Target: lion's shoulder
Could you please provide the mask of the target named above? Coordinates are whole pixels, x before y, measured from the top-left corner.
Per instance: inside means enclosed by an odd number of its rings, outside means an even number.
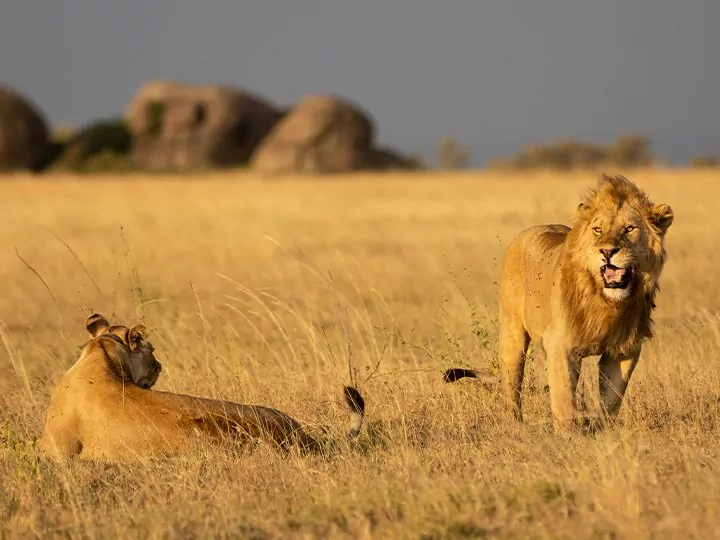
[[[560,224],[543,224],[530,227],[517,236],[529,247],[533,247],[537,250],[544,252],[550,251],[556,248],[565,242],[567,236],[571,229],[568,226]]]
[[[564,242],[571,229],[568,226],[560,224],[541,224],[531,226],[523,230],[514,237],[508,247],[509,250],[517,249],[521,249],[525,251],[535,249],[545,251],[551,250]]]
[[[568,234],[571,230],[568,226],[559,224],[546,224],[532,226],[523,230],[513,238],[506,251],[502,275],[518,274],[538,273],[538,267],[552,264],[551,257],[564,244]]]

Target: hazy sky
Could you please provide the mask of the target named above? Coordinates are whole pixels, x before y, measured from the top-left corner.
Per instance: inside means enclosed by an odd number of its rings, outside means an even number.
[[[285,106],[310,92],[333,92],[355,100],[375,116],[380,141],[406,151],[421,151],[432,159],[436,140],[448,133],[468,147],[477,165],[492,155],[514,153],[524,145],[563,136],[606,142],[623,131],[638,131],[653,138],[655,151],[672,163],[695,154],[720,150],[720,0],[249,0],[2,0],[0,15],[0,81],[32,97],[53,123],[77,125],[95,118],[119,115],[141,83],[154,78],[175,78],[193,83],[224,83],[245,87]]]

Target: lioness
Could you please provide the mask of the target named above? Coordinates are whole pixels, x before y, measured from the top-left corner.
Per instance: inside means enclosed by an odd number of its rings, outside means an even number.
[[[531,341],[546,352],[551,405],[555,427],[562,428],[572,427],[577,419],[575,395],[582,359],[589,356],[601,355],[599,385],[602,410],[601,419],[606,422],[616,416],[641,351],[642,342],[652,336],[651,317],[659,278],[666,259],[665,236],[673,221],[673,210],[666,204],[653,204],[642,190],[625,178],[603,176],[578,207],[572,228],[562,225],[543,225],[530,227],[514,238],[507,249],[501,273],[499,303],[499,357],[506,404],[517,420],[522,421],[521,390],[528,345]],[[474,376],[474,371],[450,370],[445,375],[445,381],[453,381],[464,376]]]
[[[295,446],[304,451],[320,451],[325,445],[304,431],[298,421],[275,409],[150,390],[157,380],[162,368],[154,356],[152,346],[145,338],[145,328],[141,325],[132,326],[110,325],[102,315],[95,314],[86,319],[86,327],[91,336],[76,362],[65,374],[52,394],[39,447],[48,456],[57,459],[65,459],[77,456],[88,459],[125,460],[156,454],[181,452],[188,449],[195,440],[202,439],[218,444],[229,436],[237,439],[265,439],[285,449]],[[351,412],[351,428],[347,437],[352,438],[358,435],[364,418],[364,400],[354,387],[344,387],[344,398]]]

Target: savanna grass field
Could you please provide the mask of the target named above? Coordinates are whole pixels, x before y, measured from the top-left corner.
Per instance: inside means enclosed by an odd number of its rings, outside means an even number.
[[[660,282],[653,340],[645,345],[616,426],[593,434],[557,435],[552,429],[543,356],[535,350],[527,367],[524,425],[512,422],[503,410],[498,387],[471,379],[445,384],[441,372],[448,367],[480,368],[497,375],[497,286],[504,247],[521,229],[537,223],[570,223],[576,205],[598,173],[417,173],[264,179],[240,172],[177,176],[12,176],[0,180],[0,271],[2,286],[0,309],[0,538],[127,538],[720,538],[720,326],[718,174],[710,171],[644,170],[622,172],[646,190],[653,201],[671,204],[676,216],[667,238],[668,261]],[[104,313],[112,323],[144,323],[164,369],[155,389],[276,407],[337,442],[326,456],[285,455],[266,445],[234,449],[200,448],[190,455],[155,458],[128,465],[76,461],[64,466],[43,460],[35,446],[54,385],[75,360],[88,336],[83,323],[92,312]],[[342,402],[342,385],[354,383],[367,399],[366,423],[355,445],[344,441],[348,416]],[[588,414],[594,413],[598,359],[585,361],[577,398]]]

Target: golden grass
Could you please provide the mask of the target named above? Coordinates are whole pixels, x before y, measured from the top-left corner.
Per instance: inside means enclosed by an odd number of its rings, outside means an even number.
[[[719,412],[720,290],[717,284],[720,186],[716,172],[648,171],[629,175],[657,201],[671,203],[677,216],[668,236],[669,261],[661,282],[654,341],[646,346],[622,410],[623,425],[595,435],[566,439],[552,433],[541,357],[531,362],[525,426],[507,422],[496,394],[473,381],[444,385],[440,372],[448,366],[491,367],[495,364],[496,284],[503,247],[522,228],[539,222],[567,222],[583,190],[595,181],[595,175],[489,173],[357,176],[341,179],[263,179],[226,174],[184,178],[157,177],[10,179],[0,183],[0,281],[3,285],[0,316],[0,537],[83,537],[400,538],[710,538],[720,522]],[[278,407],[318,430],[327,425],[340,437],[348,417],[339,403],[341,385],[350,382],[349,367],[367,402],[368,420],[357,448],[343,448],[328,457],[284,456],[264,447],[238,454],[206,449],[192,455],[123,466],[77,462],[65,467],[43,462],[31,443],[40,433],[51,390],[86,340],[82,321],[93,310],[125,323],[143,321],[165,369],[156,388]],[[586,362],[580,390],[591,408],[596,372],[595,361]]]

